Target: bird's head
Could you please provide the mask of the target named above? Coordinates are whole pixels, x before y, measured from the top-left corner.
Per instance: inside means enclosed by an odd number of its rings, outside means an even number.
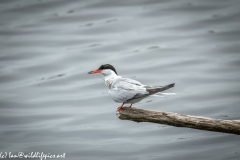
[[[115,68],[111,65],[109,64],[103,64],[105,65],[101,65],[98,69],[88,72],[88,74],[92,74],[101,73],[105,76],[112,75],[110,74],[114,74],[118,75]]]

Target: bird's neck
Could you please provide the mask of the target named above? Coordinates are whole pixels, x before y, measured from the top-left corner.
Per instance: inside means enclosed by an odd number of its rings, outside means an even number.
[[[114,73],[110,74],[105,76],[105,81],[107,81],[111,79],[114,79],[118,77],[119,76]]]
[[[114,85],[113,84],[116,78],[119,77],[119,76],[114,73],[112,74],[108,74],[110,75],[105,76],[105,83],[108,87],[109,89],[114,88]]]

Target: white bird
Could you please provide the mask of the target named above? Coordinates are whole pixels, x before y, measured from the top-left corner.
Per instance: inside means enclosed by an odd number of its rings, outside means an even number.
[[[141,83],[135,80],[118,76],[116,70],[112,65],[108,64],[105,64],[100,66],[97,70],[94,70],[87,73],[90,74],[102,73],[105,77],[105,84],[108,86],[110,95],[115,102],[122,103],[122,105],[121,106],[117,108],[117,111],[121,110],[124,104],[130,104],[130,109],[132,106],[132,104],[136,103],[149,96],[154,94],[168,89],[172,87],[174,87],[175,83],[170,84],[168,85],[155,87],[141,84]]]

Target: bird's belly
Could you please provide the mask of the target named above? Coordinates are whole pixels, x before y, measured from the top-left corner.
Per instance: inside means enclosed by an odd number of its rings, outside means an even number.
[[[111,89],[110,88],[109,93],[110,95],[114,101],[120,103],[124,103],[129,99],[131,99],[134,95],[127,91],[115,88]]]
[[[116,93],[110,91],[112,90],[109,90],[109,94],[114,101],[118,103],[123,103],[125,101],[122,97],[122,96],[116,94]]]

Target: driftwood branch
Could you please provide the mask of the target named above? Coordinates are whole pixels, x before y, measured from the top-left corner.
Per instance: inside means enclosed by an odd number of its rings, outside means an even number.
[[[178,127],[185,127],[211,131],[229,133],[236,134],[240,135],[240,120],[225,120],[208,118],[204,117],[187,115],[183,114],[179,114],[170,112],[154,111],[146,110],[135,108],[124,107],[119,111],[117,111],[116,115],[117,115],[119,119],[125,120],[129,120],[137,122],[150,122],[154,123],[165,124]]]

